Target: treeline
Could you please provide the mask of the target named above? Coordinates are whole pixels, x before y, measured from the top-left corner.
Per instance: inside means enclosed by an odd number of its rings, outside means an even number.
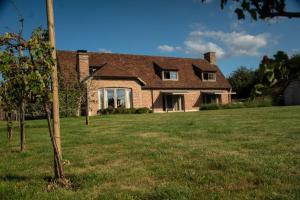
[[[238,99],[247,99],[252,100],[260,96],[264,97],[269,95],[272,99],[274,105],[283,105],[283,93],[284,89],[291,80],[300,79],[300,54],[297,54],[290,57],[283,51],[278,51],[274,56],[270,58],[266,56],[263,57],[258,68],[256,69],[250,69],[244,66],[240,67],[231,74],[228,79],[233,89],[237,94],[232,97]]]

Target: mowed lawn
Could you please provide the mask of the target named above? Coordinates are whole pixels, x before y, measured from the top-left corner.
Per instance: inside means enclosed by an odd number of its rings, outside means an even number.
[[[115,115],[91,117],[91,126],[86,126],[83,118],[67,118],[61,119],[63,158],[68,161],[65,166],[66,175],[72,181],[74,188],[69,190],[63,189],[48,190],[48,179],[53,175],[52,166],[53,155],[46,126],[46,120],[27,121],[27,150],[23,153],[18,152],[19,139],[17,129],[14,129],[14,137],[11,145],[7,145],[5,122],[0,123],[0,199],[28,199],[32,200],[41,199],[300,199],[300,106],[292,107],[276,107],[205,111],[186,113],[151,114],[135,115]]]

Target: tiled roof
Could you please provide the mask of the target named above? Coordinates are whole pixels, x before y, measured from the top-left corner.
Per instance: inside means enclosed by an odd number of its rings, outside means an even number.
[[[103,78],[139,78],[145,82],[144,88],[178,89],[226,89],[231,88],[229,83],[216,65],[209,64],[206,60],[200,59],[152,56],[104,53],[100,53],[88,52],[90,66],[102,66],[100,69],[96,70],[93,76]],[[73,51],[58,51],[57,54],[60,71],[65,80],[70,80],[78,78],[76,72],[76,59],[77,52]],[[178,71],[178,81],[166,81],[161,79],[159,70],[163,69],[168,70],[174,70]],[[202,81],[195,71],[195,67],[201,71],[215,71],[217,81],[213,82],[209,81]]]

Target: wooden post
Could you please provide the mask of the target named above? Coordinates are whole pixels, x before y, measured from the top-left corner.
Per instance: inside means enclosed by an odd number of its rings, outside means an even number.
[[[53,66],[52,67],[52,71],[51,75],[52,81],[53,103],[53,131],[54,139],[56,142],[58,149],[58,150],[60,157],[62,157],[61,146],[60,128],[59,111],[59,106],[58,87],[57,66],[56,58],[55,39],[54,21],[53,4],[53,0],[46,0],[47,12],[48,27],[50,44],[51,48],[53,48],[52,55],[52,56],[55,61]]]

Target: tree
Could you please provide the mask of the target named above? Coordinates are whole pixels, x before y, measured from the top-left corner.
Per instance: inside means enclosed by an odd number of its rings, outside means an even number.
[[[249,98],[251,93],[251,91],[256,82],[255,75],[255,71],[247,68],[243,66],[241,66],[230,75],[228,79],[232,87],[233,91],[234,91],[238,94],[235,95],[236,98]]]
[[[12,121],[12,115],[13,113],[16,109],[12,99],[13,94],[11,94],[11,90],[9,90],[10,87],[6,84],[10,84],[8,82],[4,82],[3,79],[0,83],[0,102],[4,112],[5,112],[5,116],[7,125],[7,134],[8,142],[10,143],[12,139],[13,130],[12,129],[13,122]],[[2,66],[1,61],[0,59],[0,66]]]
[[[18,35],[13,33],[8,33],[1,37],[0,38],[0,44],[4,49],[0,54],[0,68],[3,78],[3,82],[10,87],[10,97],[16,105],[20,106],[20,102],[24,102],[23,94],[27,94],[25,100],[32,103],[39,102],[43,104],[47,118],[48,129],[54,153],[54,169],[55,177],[61,184],[65,185],[69,183],[65,178],[61,157],[58,145],[55,138],[52,126],[51,113],[52,90],[51,85],[52,81],[51,77],[52,67],[55,62],[51,55],[53,53],[49,43],[48,32],[39,28],[33,32],[31,38],[27,41],[22,38]],[[21,48],[25,54],[21,55],[16,53],[16,51]],[[11,95],[17,96],[15,98]]]
[[[8,33],[0,38],[0,45],[4,50],[0,54],[1,65],[0,69],[2,77],[5,82],[6,83],[1,86],[5,87],[1,91],[6,91],[6,95],[10,95],[6,97],[7,101],[9,98],[9,104],[6,106],[11,106],[10,104],[14,105],[15,108],[19,109],[20,135],[20,150],[23,151],[25,147],[25,108],[26,104],[30,97],[30,90],[28,86],[29,82],[27,74],[32,70],[28,65],[28,57],[23,55],[23,50],[26,46],[26,41],[18,34],[12,33]]]
[[[295,54],[297,55],[294,55],[290,58],[288,62],[289,70],[289,78],[292,79],[300,79],[300,54]]]
[[[286,5],[287,1],[285,0],[232,0],[232,2],[236,3],[237,7],[235,11],[239,20],[241,19],[245,19],[245,14],[248,13],[251,17],[251,18],[255,20],[260,19],[272,18],[277,17],[300,18],[300,12],[291,12],[286,10],[287,6]],[[228,4],[228,0],[220,0],[220,5],[222,9]],[[202,0],[202,2],[208,1],[206,0]]]
[[[52,54],[53,49],[50,47],[49,41],[48,32],[41,29],[37,29],[32,35],[32,36],[28,43],[29,49],[30,61],[35,69],[34,73],[31,74],[32,86],[31,84],[32,97],[36,100],[43,102],[44,107],[47,117],[48,128],[53,149],[54,153],[54,171],[55,177],[60,183],[64,185],[68,184],[68,182],[65,178],[61,157],[60,153],[61,153],[54,134],[53,125],[51,119],[51,109],[52,93],[51,89],[52,82],[52,78],[51,74],[53,69],[52,67],[56,61],[53,59]]]
[[[253,99],[257,95],[272,95],[276,102],[281,104],[283,99],[281,99],[283,91],[288,82],[294,79],[300,78],[300,55],[295,55],[290,59],[286,53],[282,51],[278,51],[271,59],[266,56],[264,56],[259,67],[258,72],[258,80],[259,78],[258,84],[256,84],[252,92]]]

